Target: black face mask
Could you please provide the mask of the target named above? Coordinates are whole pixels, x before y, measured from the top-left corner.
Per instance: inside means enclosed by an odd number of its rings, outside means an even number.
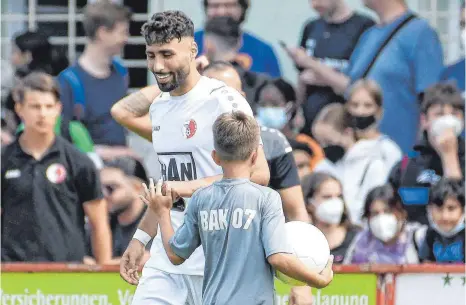
[[[365,130],[376,122],[376,118],[375,115],[363,116],[357,116],[351,115],[351,127],[358,130]]]
[[[330,145],[325,147],[324,146],[323,150],[327,159],[334,163],[335,163],[342,159],[345,154],[345,150],[342,146],[338,145]]]

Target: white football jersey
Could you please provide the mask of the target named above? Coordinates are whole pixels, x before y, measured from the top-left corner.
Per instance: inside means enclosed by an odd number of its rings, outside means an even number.
[[[161,176],[164,181],[183,181],[199,179],[222,174],[221,167],[215,164],[210,154],[214,150],[212,127],[217,117],[224,113],[239,110],[253,116],[252,110],[243,96],[236,90],[227,86],[223,82],[203,76],[191,91],[181,96],[172,96],[168,93],[162,93],[152,104],[150,108],[150,117],[152,125],[152,143],[160,164]],[[169,260],[164,249],[160,234],[158,233],[151,246],[151,257],[146,264],[147,267],[154,268],[170,273],[192,275],[204,275],[204,254],[201,246],[189,258],[182,265],[174,266]],[[172,224],[176,232],[184,220],[184,211],[171,210]]]

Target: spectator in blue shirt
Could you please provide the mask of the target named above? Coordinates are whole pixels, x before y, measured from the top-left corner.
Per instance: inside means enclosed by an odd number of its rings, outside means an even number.
[[[426,20],[417,17],[407,22],[388,42],[365,77],[374,80],[381,86],[386,103],[384,103],[384,114],[380,124],[380,131],[393,139],[406,154],[410,150],[417,138],[419,123],[419,94],[431,85],[439,81],[443,68],[443,53],[437,33],[430,26]],[[304,49],[298,48],[288,48],[289,54],[300,67],[313,70],[314,83],[324,86],[330,86],[337,93],[342,94],[346,93],[353,83],[363,77],[371,62],[375,57],[377,52],[397,26],[409,18],[412,13],[406,5],[404,0],[365,0],[365,4],[379,16],[380,20],[379,24],[368,29],[361,37],[351,57],[348,68],[342,73],[335,71],[314,58],[307,55]]]
[[[464,56],[461,60],[454,64],[446,68],[441,79],[446,80],[452,80],[456,82],[456,86],[461,90],[464,97],[465,91],[465,67],[466,61]],[[466,29],[465,31],[466,15],[465,4],[463,0],[461,8],[460,24],[461,34],[461,46],[464,55],[466,41]]]
[[[272,47],[267,43],[249,32],[243,31],[242,36],[242,45],[239,51],[236,61],[241,63],[244,69],[259,73],[264,73],[274,77],[280,77],[281,73],[278,60]],[[203,0],[204,6],[207,19],[220,16],[229,16],[241,23],[245,21],[246,14],[250,4],[250,0]],[[204,31],[200,30],[195,33],[195,40],[199,48],[199,54],[204,53]]]
[[[83,26],[88,38],[88,42],[83,53],[73,65],[60,74],[60,93],[63,106],[63,117],[69,120],[74,119],[82,121],[87,128],[96,146],[97,153],[104,159],[110,159],[116,156],[128,154],[126,146],[126,130],[111,117],[110,110],[113,105],[127,94],[128,84],[127,71],[116,58],[122,51],[127,41],[129,34],[129,21],[132,15],[128,8],[116,4],[105,2],[96,2],[85,7]]]

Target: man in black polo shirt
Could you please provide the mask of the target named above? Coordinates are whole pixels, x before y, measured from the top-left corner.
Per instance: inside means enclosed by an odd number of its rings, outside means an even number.
[[[63,138],[55,136],[54,126],[61,111],[58,88],[52,77],[44,73],[30,73],[19,85],[15,93],[15,109],[24,124],[24,130],[15,141],[2,149],[1,180],[1,209],[2,213],[1,226],[2,231],[1,250],[2,261],[17,262],[22,261],[47,262],[81,262],[85,254],[85,245],[84,224],[86,215],[93,229],[93,242],[94,254],[98,263],[108,263],[111,258],[111,240],[106,203],[103,198],[98,174],[92,161]]]

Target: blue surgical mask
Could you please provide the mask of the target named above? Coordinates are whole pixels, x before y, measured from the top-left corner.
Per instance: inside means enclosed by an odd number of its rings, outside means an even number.
[[[260,125],[266,127],[277,129],[282,129],[288,122],[287,112],[284,107],[257,107],[257,119]]]
[[[433,219],[432,212],[431,210],[428,210],[427,214],[429,223],[431,228],[433,229],[442,236],[448,238],[453,236],[457,234],[462,230],[465,228],[465,216],[463,215],[458,223],[452,230],[448,231],[446,231],[442,229],[437,225]]]

